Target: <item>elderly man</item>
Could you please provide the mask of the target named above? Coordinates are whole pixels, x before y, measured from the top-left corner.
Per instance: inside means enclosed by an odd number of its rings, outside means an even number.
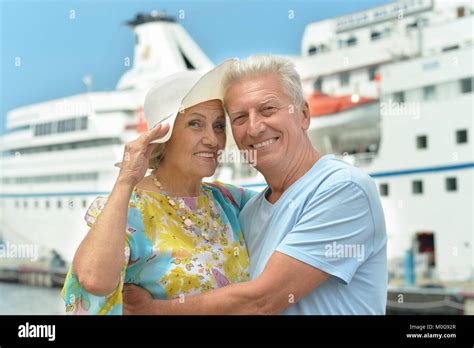
[[[310,124],[310,112],[303,95],[300,79],[292,63],[286,59],[268,56],[254,56],[239,62],[224,77],[225,106],[230,118],[234,138],[239,149],[258,152],[256,167],[265,177],[268,187],[249,201],[240,214],[240,220],[249,252],[251,268],[250,281],[227,286],[198,295],[169,301],[154,300],[142,290],[132,286],[125,289],[124,312],[131,314],[379,314],[385,314],[387,282],[386,235],[384,217],[374,182],[360,170],[330,155],[321,156],[312,146],[306,132]]]

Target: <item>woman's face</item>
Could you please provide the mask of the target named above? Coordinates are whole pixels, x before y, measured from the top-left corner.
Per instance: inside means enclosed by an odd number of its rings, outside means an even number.
[[[217,166],[218,151],[224,149],[226,141],[226,134],[225,127],[226,123],[224,111],[221,100],[211,100],[193,106],[187,109],[176,118],[171,137],[166,147],[166,152],[163,161],[175,168],[186,177],[190,179],[197,178],[201,179],[213,175]]]

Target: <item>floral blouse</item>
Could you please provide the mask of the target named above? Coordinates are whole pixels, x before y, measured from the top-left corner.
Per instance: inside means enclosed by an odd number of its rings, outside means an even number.
[[[202,183],[202,190],[208,194],[195,197],[175,197],[171,199],[163,194],[134,188],[129,204],[126,236],[125,259],[120,282],[115,290],[111,294],[104,296],[96,296],[85,291],[70,267],[62,292],[62,296],[66,307],[66,314],[122,314],[123,303],[122,292],[124,283],[133,283],[146,289],[157,299],[171,299],[186,295],[192,295],[248,279],[249,258],[238,218],[239,212],[255,192],[219,182]],[[97,197],[90,206],[85,217],[88,227],[92,226],[106,202],[107,197]],[[212,206],[219,214],[215,216],[208,214]],[[209,236],[208,232],[211,229],[219,232]]]

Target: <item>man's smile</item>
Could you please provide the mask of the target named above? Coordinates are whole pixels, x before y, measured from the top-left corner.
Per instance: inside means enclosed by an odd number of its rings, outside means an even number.
[[[254,149],[259,149],[270,145],[276,142],[279,138],[280,137],[274,137],[276,138],[271,138],[266,140],[262,142],[251,144],[250,147]]]

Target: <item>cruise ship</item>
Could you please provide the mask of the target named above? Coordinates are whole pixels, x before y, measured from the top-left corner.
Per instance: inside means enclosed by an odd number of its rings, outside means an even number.
[[[471,1],[407,0],[390,3],[364,11],[308,24],[302,38],[301,55],[292,57],[302,78],[312,114],[309,136],[320,153],[332,153],[361,168],[373,177],[379,189],[387,224],[390,276],[395,279],[405,274],[408,259],[417,277],[434,281],[472,281],[474,276],[473,201],[474,166],[472,135],[473,111],[473,45],[474,9]],[[155,13],[137,16],[130,24],[137,36],[133,68],[120,79],[116,91],[89,93],[12,110],[7,116],[7,133],[1,140],[1,239],[43,245],[45,250],[55,250],[69,263],[72,259],[75,249],[86,232],[86,226],[80,223],[91,199],[110,191],[118,173],[112,164],[120,160],[125,142],[136,137],[143,121],[142,106],[144,96],[153,81],[174,72],[187,69],[209,70],[213,65],[182,27],[168,17]],[[261,191],[266,186],[263,177],[250,166],[239,163],[222,163],[214,177]]]
[[[433,284],[468,282],[474,280],[474,252],[473,195],[474,173],[473,140],[474,73],[473,44],[474,14],[472,1],[422,0],[408,0],[391,3],[364,11],[313,23],[307,26],[303,37],[300,57],[292,57],[302,78],[312,117],[309,134],[314,146],[323,154],[332,153],[344,160],[361,168],[372,177],[378,186],[387,224],[389,269],[391,279],[402,279],[413,271],[413,279]],[[259,190],[266,186],[263,180],[250,168],[235,168],[234,177],[226,177]]]

